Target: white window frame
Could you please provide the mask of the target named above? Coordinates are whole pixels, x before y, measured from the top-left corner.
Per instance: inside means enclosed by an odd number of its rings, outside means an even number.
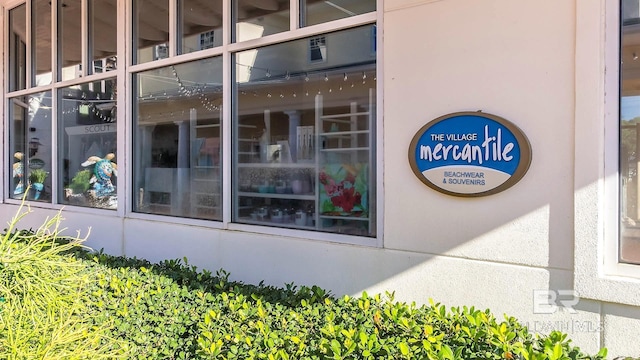
[[[575,235],[574,270],[575,287],[579,296],[603,301],[640,306],[640,265],[619,263],[619,109],[620,93],[619,89],[620,15],[619,0],[576,1],[575,114],[574,231]]]
[[[118,33],[117,70],[87,75],[88,64],[87,47],[83,46],[83,77],[36,87],[31,85],[28,71],[26,89],[8,93],[5,85],[3,89],[4,98],[0,106],[3,115],[7,110],[7,94],[12,97],[51,90],[53,99],[53,122],[52,139],[58,139],[57,118],[57,90],[69,86],[117,77],[118,105],[117,138],[118,165],[126,175],[118,177],[119,206],[116,211],[94,208],[57,204],[57,182],[52,189],[52,203],[32,203],[33,208],[60,209],[64,207],[65,211],[114,217],[143,219],[226,230],[230,230],[336,243],[382,247],[384,210],[383,200],[383,164],[379,161],[376,171],[376,237],[368,237],[231,223],[231,209],[232,199],[229,195],[223,199],[223,221],[202,220],[132,212],[132,191],[133,149],[131,137],[133,112],[132,83],[133,74],[155,68],[221,55],[225,74],[223,101],[223,190],[226,194],[231,194],[232,153],[231,70],[231,57],[233,53],[255,48],[373,23],[382,29],[383,0],[376,0],[378,11],[307,27],[299,27],[298,0],[290,0],[290,31],[239,43],[230,42],[230,16],[223,17],[223,46],[177,56],[175,39],[177,22],[175,1],[170,1],[170,45],[169,58],[133,65],[132,56],[137,49],[131,48],[132,26],[131,0],[118,0],[118,29],[125,29]],[[383,135],[382,116],[383,77],[377,75],[376,92],[376,159],[383,159]],[[8,26],[8,11],[27,1],[23,0],[0,0],[0,6],[3,13],[3,55],[5,59],[8,52],[6,41]],[[377,56],[376,63],[378,75],[382,74],[382,31],[377,33]],[[0,147],[0,154],[5,160],[8,153],[8,133],[4,131],[4,146]],[[52,60],[57,56],[56,35],[52,29]],[[82,24],[84,45],[87,41],[87,17],[83,15]],[[21,201],[2,196],[0,202],[18,205]],[[224,1],[223,8],[224,13],[231,14],[230,1]],[[58,165],[53,165],[52,176],[57,179]],[[57,164],[58,154],[53,150],[52,164]],[[8,180],[6,175],[0,182],[6,186]],[[0,127],[6,130],[8,124],[5,120]],[[58,68],[54,65],[52,70],[54,78]],[[3,73],[8,74],[6,60]],[[82,0],[83,8],[87,6],[87,0]]]
[[[194,52],[178,55],[173,50],[168,58],[133,65],[132,58],[134,49],[127,53],[126,81],[128,85],[128,89],[132,89],[133,74],[160,67],[192,61],[219,55],[223,56],[223,67],[226,77],[230,77],[232,64],[231,60],[232,54],[246,50],[314,36],[320,36],[326,33],[352,28],[362,25],[375,23],[382,30],[383,0],[376,0],[377,11],[307,27],[296,28],[298,16],[291,16],[289,31],[240,42],[231,42],[231,16],[223,17],[223,42],[221,46]],[[376,167],[376,236],[372,237],[339,234],[326,232],[243,224],[232,222],[232,196],[223,197],[223,216],[222,221],[205,220],[134,212],[129,192],[121,197],[126,196],[124,205],[117,208],[126,207],[126,217],[227,230],[345,244],[378,247],[383,247],[384,200],[383,195],[383,162],[379,161]],[[232,194],[232,113],[231,109],[232,99],[231,79],[225,78],[223,82],[222,143],[222,156],[223,166],[222,181],[224,194]],[[383,148],[382,103],[383,85],[382,76],[376,76],[376,159],[383,159]],[[132,189],[133,151],[130,139],[126,139],[127,149],[127,186]],[[377,56],[376,61],[377,73],[381,74],[382,69],[383,41],[381,32],[377,30]],[[123,100],[127,103],[126,124],[133,124],[132,101],[131,93],[128,92]],[[127,11],[129,19],[127,21],[127,39],[133,39],[131,11]],[[177,25],[177,16],[170,12],[170,29],[175,29]],[[222,11],[226,14],[231,14],[230,1],[224,1]],[[298,9],[298,0],[291,0],[290,8],[291,15]],[[175,44],[174,31],[170,35],[170,47]]]

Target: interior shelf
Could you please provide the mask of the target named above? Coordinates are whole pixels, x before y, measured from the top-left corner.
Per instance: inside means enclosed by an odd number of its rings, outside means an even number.
[[[323,231],[366,236],[375,233],[375,224],[370,213],[375,210],[366,205],[372,203],[370,196],[375,193],[375,189],[368,179],[374,179],[374,112],[374,90],[370,88],[368,101],[347,101],[325,108],[323,94],[316,95],[314,110],[298,110],[275,112],[267,109],[240,119],[235,129],[238,139],[234,146],[235,160],[234,189],[243,190],[235,192],[233,220],[241,223],[298,229]],[[347,190],[357,188],[360,196],[369,198],[348,205],[342,202],[354,201]],[[290,217],[288,221],[282,221],[279,214],[291,215],[298,214],[298,226]],[[286,193],[273,192],[274,187],[286,186]],[[304,182],[304,192],[291,193],[292,189],[300,189],[300,181]],[[269,192],[259,192],[255,187],[269,187]],[[329,176],[335,188],[330,189],[325,176]],[[324,110],[337,113],[323,114]]]
[[[271,193],[249,192],[238,192],[238,196],[250,197],[267,198],[287,199],[298,200],[315,200],[315,194],[312,193],[308,194],[287,194]]]

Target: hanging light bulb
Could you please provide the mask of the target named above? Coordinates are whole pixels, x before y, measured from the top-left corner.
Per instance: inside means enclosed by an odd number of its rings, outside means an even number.
[[[638,56],[636,52],[633,52],[633,59],[634,61],[638,59]]]
[[[348,77],[346,73],[344,73],[343,81],[347,81],[348,79]]]
[[[267,78],[270,78],[271,76],[270,70],[268,68],[266,71],[266,74],[265,74]]]
[[[286,80],[289,80],[290,79],[290,75],[289,71],[287,71],[285,77]]]
[[[325,73],[324,80],[326,83],[329,79],[327,73]]]
[[[304,79],[306,83],[307,81],[308,83],[309,79],[308,73],[305,73],[305,78]]]
[[[366,73],[364,71],[363,74],[362,78],[364,81],[367,77]]]

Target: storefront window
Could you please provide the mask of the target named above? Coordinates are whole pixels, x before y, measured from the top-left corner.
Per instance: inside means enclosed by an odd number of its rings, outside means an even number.
[[[137,50],[135,53],[134,64],[139,64],[169,57],[169,0],[138,0],[133,2],[134,16],[134,45]]]
[[[27,200],[46,202],[51,202],[51,157],[52,145],[51,141],[52,107],[51,91],[47,91],[25,96],[16,97],[9,100],[10,133],[9,138],[9,155],[7,162],[9,168],[7,173],[11,175],[8,184],[11,184],[10,197],[21,199],[25,196]]]
[[[621,75],[620,130],[620,232],[619,260],[623,262],[640,264],[640,183],[638,175],[640,156],[640,25],[638,21],[640,14],[637,1],[622,1],[622,21]]]
[[[32,19],[31,23],[32,31],[32,44],[34,45],[32,51],[32,65],[34,68],[32,74],[32,86],[42,86],[52,84],[52,51],[51,28],[52,24],[51,19],[51,6],[48,0],[33,0],[32,5]]]
[[[58,2],[58,27],[59,31],[58,36],[58,45],[60,61],[58,63],[58,80],[68,80],[83,76],[79,65],[82,61],[82,43],[81,38],[82,32],[80,27],[81,23],[81,0],[66,0],[63,2]]]
[[[376,0],[335,0],[329,1],[307,0],[301,0],[301,23],[304,26],[310,26],[330,21],[367,13],[376,11]]]
[[[222,15],[223,13],[221,1],[205,2],[194,0],[183,0],[179,2],[180,16],[181,42],[180,53],[184,54],[220,46],[222,45]]]
[[[326,40],[326,61],[319,63],[311,62],[308,55],[311,38],[303,39],[242,52],[235,55],[235,96],[237,108],[234,118],[234,191],[233,222],[368,236],[375,236],[375,137],[375,118],[376,59],[371,44],[375,41],[371,25],[323,35]]]
[[[117,142],[116,123],[116,79],[111,79],[58,89],[58,118],[60,136],[58,146],[58,170],[60,189],[59,203],[83,206],[113,209],[117,208],[117,198],[116,183],[117,169],[116,146]]]
[[[245,41],[283,32],[290,30],[290,0],[269,0],[247,1],[233,0],[233,22],[234,28],[233,41],[238,42]]]
[[[101,73],[108,71],[115,70],[117,63],[116,59],[117,49],[117,0],[92,0],[88,2],[89,6],[89,46],[92,64],[88,70],[89,74]]]
[[[25,89],[26,83],[26,40],[27,32],[26,5],[24,4],[9,11],[9,37],[8,41],[9,47],[9,91],[12,91]]]
[[[206,59],[142,72],[134,75],[134,88],[136,92],[134,99],[135,123],[133,184],[135,192],[134,211],[138,212],[206,219],[220,220],[222,216],[221,173],[221,156],[222,57]]]

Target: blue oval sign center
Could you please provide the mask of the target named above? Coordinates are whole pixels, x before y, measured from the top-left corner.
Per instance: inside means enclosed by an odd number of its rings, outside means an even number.
[[[414,137],[409,152],[410,162],[414,172],[424,183],[437,190],[451,195],[468,196],[482,196],[502,191],[516,183],[527,171],[531,158],[530,146],[525,136],[515,125],[497,116],[483,113],[462,112],[443,116],[427,124]]]

